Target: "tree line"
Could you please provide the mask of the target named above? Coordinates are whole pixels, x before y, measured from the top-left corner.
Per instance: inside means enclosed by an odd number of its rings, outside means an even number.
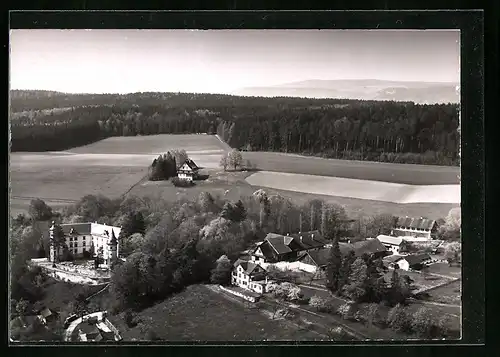
[[[275,151],[325,156],[332,158],[448,165],[458,165],[460,140],[457,104],[420,105],[409,102],[382,102],[332,99],[276,98],[237,97],[224,95],[140,93],[121,96],[112,95],[71,97],[67,101],[61,100],[60,107],[74,105],[71,109],[37,116],[19,113],[11,120],[12,140],[12,151],[37,151],[62,150],[114,136],[152,135],[157,134],[216,133],[233,148],[258,151]],[[29,99],[19,99],[13,107],[18,110],[23,109],[22,102],[30,103]],[[39,96],[34,103],[43,102],[44,96]],[[37,104],[25,104],[37,108],[42,107]]]
[[[233,262],[240,253],[270,232],[282,234],[319,229],[326,238],[335,242],[347,237],[361,239],[390,231],[394,218],[389,215],[366,217],[355,222],[349,220],[343,206],[327,204],[319,200],[312,200],[302,205],[297,205],[278,195],[268,195],[264,190],[258,190],[252,195],[233,202],[203,191],[196,200],[180,199],[175,202],[167,202],[155,197],[127,197],[123,199],[112,199],[101,196],[88,195],[59,212],[55,212],[41,200],[34,200],[30,206],[30,217],[20,215],[11,219],[11,271],[12,297],[16,303],[21,299],[36,301],[39,293],[25,261],[48,253],[48,239],[32,228],[33,221],[54,219],[64,223],[97,222],[123,227],[119,238],[120,254],[127,257],[126,262],[117,264],[114,268],[112,287],[113,300],[118,304],[114,309],[140,308],[164,298],[190,284],[212,281],[217,274],[224,274],[221,266],[228,266],[224,256]],[[329,263],[328,285],[332,292],[361,301],[375,301],[389,297],[395,302],[401,302],[396,293],[407,288],[406,282],[396,275],[390,286],[384,285],[379,280],[382,272],[380,262],[363,257],[355,259],[352,254],[339,259],[337,248]],[[449,219],[450,224],[457,221],[456,214],[452,214],[454,219]]]

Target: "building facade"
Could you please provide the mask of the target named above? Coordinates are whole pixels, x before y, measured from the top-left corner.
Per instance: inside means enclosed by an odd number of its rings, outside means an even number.
[[[198,175],[199,167],[195,164],[193,160],[189,159],[188,159],[181,165],[177,171],[177,175],[179,179],[190,181],[193,181]]]
[[[267,277],[266,270],[259,265],[252,262],[241,260],[237,260],[234,265],[234,267],[231,276],[231,283],[244,289],[253,291],[261,294],[265,293],[267,282]]]
[[[385,246],[387,250],[393,254],[400,254],[400,251],[403,244],[403,239],[400,237],[396,237],[384,235],[378,235],[376,239]]]
[[[101,224],[88,222],[90,223],[81,223],[61,224],[60,227],[64,236],[64,245],[75,258],[79,258],[99,254],[103,257],[106,263],[116,260],[119,253],[119,243],[118,238],[122,228]],[[54,262],[56,258],[56,247],[53,241],[54,230],[56,230],[54,221],[49,229],[51,238],[50,261]]]
[[[398,217],[390,235],[397,236],[419,238],[423,239],[430,240],[436,237],[438,226],[436,220],[427,219],[422,217],[418,218],[412,218],[407,216],[405,217]]]

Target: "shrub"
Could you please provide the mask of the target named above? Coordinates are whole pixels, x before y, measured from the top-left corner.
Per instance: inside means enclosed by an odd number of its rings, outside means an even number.
[[[349,303],[344,303],[337,309],[337,313],[344,319],[351,319],[354,317],[353,314],[353,304]]]
[[[372,303],[368,305],[366,313],[366,320],[369,325],[372,325],[377,324],[381,322],[380,310],[380,306],[376,303]]]
[[[125,322],[129,328],[133,328],[133,327],[137,326],[140,321],[140,319],[133,313],[129,310],[125,312]]]
[[[314,296],[310,298],[309,303],[310,306],[315,308],[317,311],[322,312],[331,312],[332,308],[329,300],[321,297],[317,295],[314,295]]]
[[[411,332],[411,318],[404,307],[402,305],[398,304],[389,311],[387,318],[387,323],[394,331],[407,333]]]
[[[422,307],[413,314],[413,318],[411,322],[412,328],[421,338],[431,339],[439,337],[441,334],[440,328],[440,324],[435,317],[431,310],[425,307]]]
[[[192,181],[184,179],[179,179],[178,177],[175,177],[171,178],[171,180],[172,184],[176,187],[191,187],[195,185],[196,184]]]

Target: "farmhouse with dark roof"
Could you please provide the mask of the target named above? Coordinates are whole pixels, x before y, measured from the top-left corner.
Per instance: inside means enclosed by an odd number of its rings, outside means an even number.
[[[267,284],[267,274],[265,269],[261,266],[253,262],[239,259],[234,263],[234,268],[232,272],[231,279],[231,283],[244,289],[250,290],[261,294],[265,292],[265,288]]]
[[[283,235],[272,233],[267,234],[265,240],[257,245],[252,254],[252,261],[263,263],[291,262],[296,260],[301,252],[319,249],[325,246],[326,242],[322,237],[318,230],[314,231],[304,232],[284,236]]]
[[[199,170],[199,168],[193,160],[188,158],[185,162],[180,165],[177,171],[177,175],[179,179],[190,181],[192,181],[197,178]]]

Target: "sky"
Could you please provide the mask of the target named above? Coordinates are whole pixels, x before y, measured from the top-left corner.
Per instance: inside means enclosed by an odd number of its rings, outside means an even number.
[[[99,30],[12,30],[10,34],[10,89],[33,89],[80,93],[180,92],[229,93],[240,88],[271,86],[305,80],[369,79],[460,83],[460,48],[458,31],[426,30],[415,31],[359,30]]]

